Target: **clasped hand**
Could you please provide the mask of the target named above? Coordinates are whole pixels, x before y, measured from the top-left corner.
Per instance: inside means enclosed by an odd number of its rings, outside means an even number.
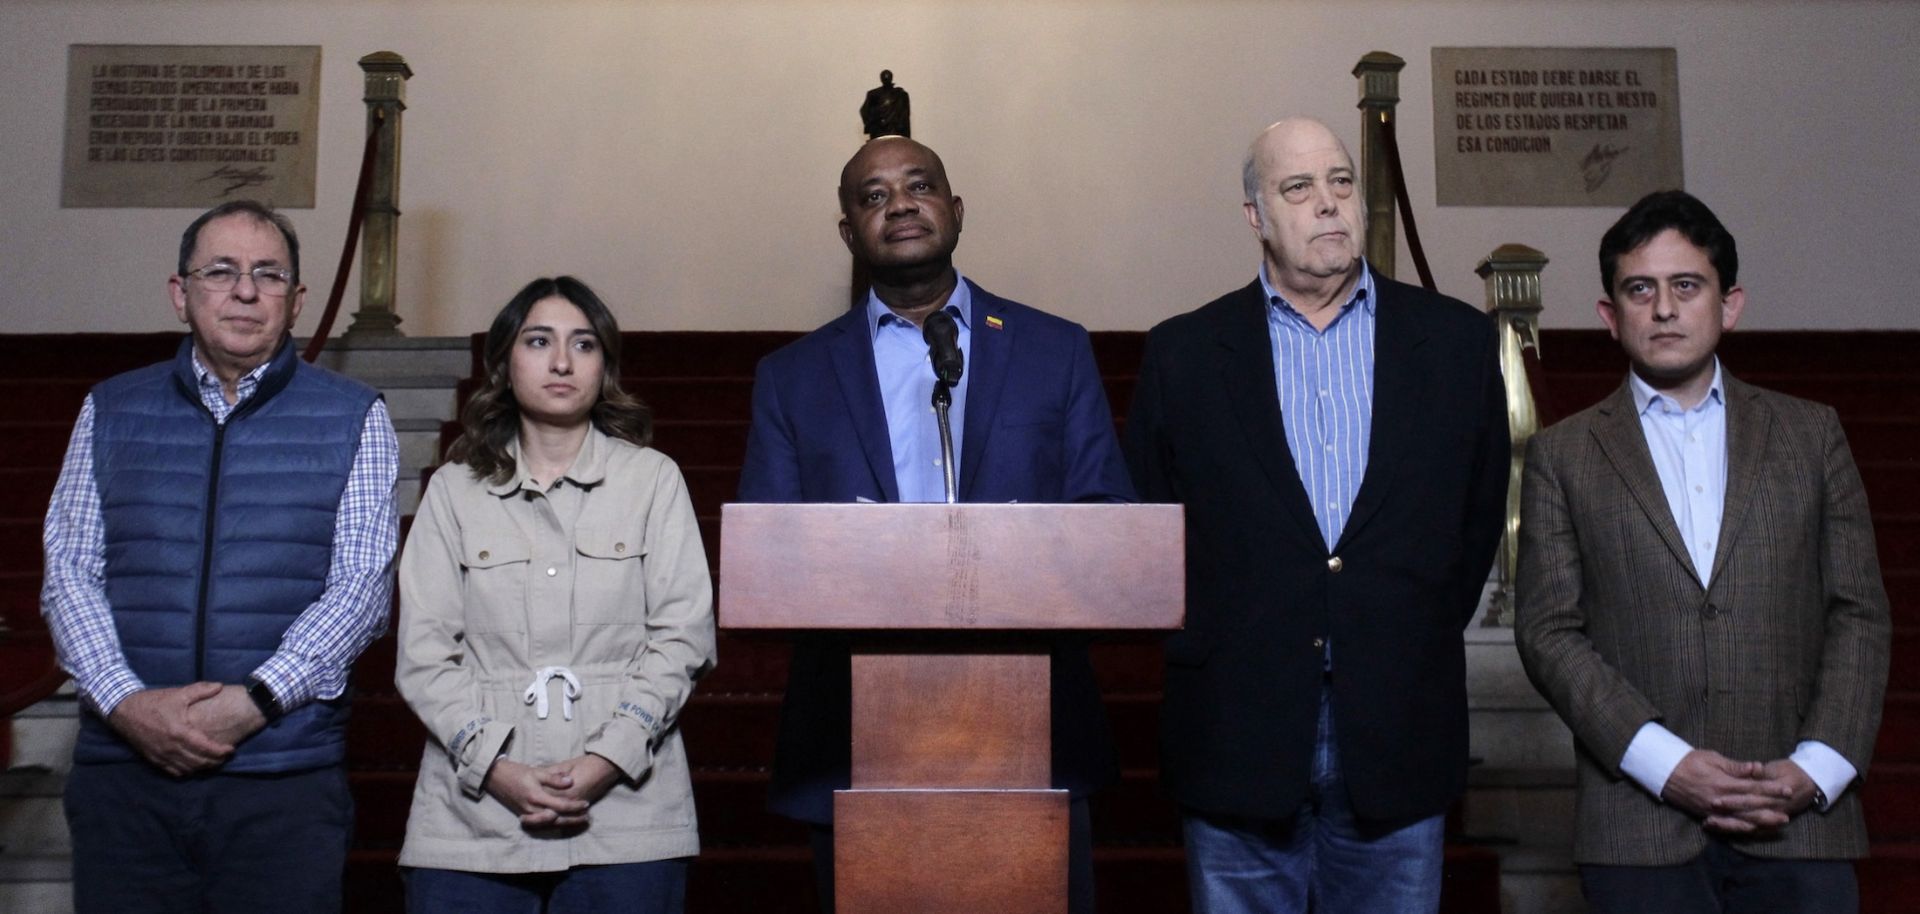
[[[1816,786],[1799,766],[1786,758],[1767,762],[1733,760],[1713,751],[1696,749],[1688,753],[1670,775],[1661,797],[1699,819],[1707,829],[1728,834],[1754,834],[1777,830],[1813,803]]]
[[[242,685],[198,682],[181,687],[144,689],[124,698],[106,720],[148,761],[171,776],[180,777],[218,767],[230,758],[236,746],[266,725],[266,720]]]
[[[607,793],[620,777],[619,769],[603,757],[589,753],[539,768],[503,758],[495,760],[484,782],[484,789],[519,817],[523,828],[534,829],[579,827],[588,824],[588,808]]]

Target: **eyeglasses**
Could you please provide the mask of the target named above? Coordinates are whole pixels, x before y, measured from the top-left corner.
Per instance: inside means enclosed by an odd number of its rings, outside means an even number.
[[[270,266],[258,266],[249,271],[243,271],[233,265],[217,263],[190,271],[186,274],[198,280],[204,289],[215,292],[226,292],[234,288],[243,274],[251,276],[256,289],[262,294],[272,296],[286,295],[290,287],[292,278],[291,270]]]

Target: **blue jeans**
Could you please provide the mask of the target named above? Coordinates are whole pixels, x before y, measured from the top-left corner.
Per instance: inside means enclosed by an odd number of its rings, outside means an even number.
[[[1267,819],[1188,813],[1183,820],[1193,914],[1264,914],[1313,911],[1317,914],[1431,914],[1439,909],[1445,820],[1443,814],[1408,823],[1378,823],[1358,819],[1352,810],[1341,770],[1329,691],[1323,690],[1309,798],[1291,818]]]
[[[499,874],[425,868],[405,870],[407,910],[413,914],[438,914],[442,912],[472,914],[582,914],[617,911],[626,914],[680,914],[684,909],[688,863],[685,858],[626,864],[574,867],[569,870],[543,873]]]
[[[82,914],[253,914],[338,914],[342,906],[342,879],[354,809],[343,767],[336,765],[285,774],[204,774],[175,779],[144,762],[75,765],[66,787],[65,810],[73,841],[74,909]]]

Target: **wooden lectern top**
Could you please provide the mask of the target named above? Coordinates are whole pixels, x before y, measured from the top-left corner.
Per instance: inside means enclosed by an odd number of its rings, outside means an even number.
[[[1066,504],[733,504],[722,507],[719,624],[726,629],[960,630],[1167,630],[1184,624],[1184,508],[1177,505]]]

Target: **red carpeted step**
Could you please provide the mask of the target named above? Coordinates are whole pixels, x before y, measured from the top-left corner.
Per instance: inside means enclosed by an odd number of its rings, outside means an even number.
[[[42,539],[44,523],[42,518],[15,519],[0,519],[0,572],[39,575],[43,568],[44,550]]]
[[[0,371],[13,378],[76,378],[96,381],[138,367],[174,358],[183,333],[159,333],[4,334],[0,334]]]
[[[1149,768],[1124,768],[1119,782],[1091,796],[1089,808],[1096,845],[1176,845],[1182,840],[1179,809],[1163,792],[1157,770]]]
[[[27,378],[9,376],[0,378],[0,424],[19,422],[65,422],[71,425],[77,418],[85,396],[97,381],[90,378]]]
[[[1124,768],[1152,769],[1159,765],[1158,736],[1162,699],[1158,690],[1149,692],[1104,692],[1103,702],[1115,743],[1119,764]]]
[[[417,774],[415,770],[358,770],[349,768],[348,775],[350,787],[355,803],[355,819],[351,846],[358,850],[397,850],[403,841],[406,823]]]
[[[694,789],[697,813],[703,845],[730,846],[805,845],[807,840],[806,828],[802,824],[766,811],[768,776],[766,769],[702,769],[694,771]]]
[[[405,914],[404,885],[397,861],[398,847],[390,849],[354,849],[349,852],[343,880],[343,910],[357,914]]]
[[[1920,624],[1908,623],[1904,624],[1896,623],[1891,636],[1891,659],[1888,690],[1920,692]],[[1910,607],[1908,614],[1909,620],[1920,614]]]
[[[422,751],[429,735],[412,711],[397,695],[356,696],[353,701],[347,736],[347,764],[350,770],[361,772],[395,771],[408,772],[417,770],[422,758]]]
[[[1874,762],[1860,786],[1870,839],[1877,841],[1920,841],[1920,763]]]
[[[1907,457],[1920,452],[1920,421],[1906,416],[1886,417],[1862,417],[1843,414],[1841,420],[1851,450],[1857,459],[1878,459]]]
[[[1161,649],[1162,633],[1139,633],[1102,637],[1089,645],[1089,653],[1100,688],[1106,692],[1137,691],[1158,691],[1164,681]]]
[[[50,503],[52,491],[57,480],[59,468],[56,464],[44,467],[0,469],[0,519],[28,519],[43,521]],[[0,437],[9,433],[5,426],[0,426]]]
[[[1146,335],[1141,331],[1092,331],[1090,336],[1096,362],[1103,377],[1113,378],[1124,377],[1129,379],[1136,375],[1144,354]]]
[[[1861,914],[1911,914],[1915,908],[1915,900],[1920,897],[1920,842],[1877,842],[1871,846],[1869,858],[1856,862],[1861,898]]]
[[[656,423],[654,446],[682,465],[740,465],[744,456],[748,422],[741,420],[675,420]]]
[[[353,692],[357,700],[362,697],[397,695],[394,679],[397,640],[390,627],[389,633],[372,642],[355,662],[351,678]]]
[[[1890,506],[1875,511],[1873,516],[1876,543],[1881,564],[1884,569],[1920,569],[1920,513],[1894,513]]]
[[[1904,506],[1909,510],[1920,509],[1920,460],[1910,456],[1867,458],[1856,455],[1857,462],[1868,495],[1870,507],[1877,513],[1885,506]]]
[[[623,388],[638,396],[651,407],[656,421],[711,419],[747,419],[751,417],[751,377],[624,377]]]
[[[699,685],[696,694],[780,692],[786,685],[791,646],[783,636],[765,634],[723,631],[718,632],[717,645],[718,665]]]
[[[722,504],[736,500],[739,483],[740,469],[737,464],[716,466],[679,464],[697,513],[717,515]]]
[[[799,337],[801,332],[786,331],[712,332],[704,331],[666,331],[660,332],[623,334],[622,375],[636,377],[728,377],[751,378],[759,360],[767,354]]]
[[[687,912],[693,914],[817,914],[819,908],[816,900],[810,851],[804,844],[766,847],[714,847],[703,843],[703,850],[688,872]]]
[[[0,468],[56,469],[60,466],[73,430],[73,421],[69,419],[9,423],[4,426],[4,436],[0,438]]]
[[[698,691],[678,720],[690,763],[702,770],[725,770],[764,768],[772,763],[782,696],[777,692],[735,693]]]
[[[31,572],[0,572],[0,622],[15,630],[44,630],[44,621],[40,614],[42,577],[37,569]]]
[[[1882,713],[1882,721],[1874,752],[1874,762],[1905,763],[1920,763],[1920,692],[1904,691],[1888,691]]]

